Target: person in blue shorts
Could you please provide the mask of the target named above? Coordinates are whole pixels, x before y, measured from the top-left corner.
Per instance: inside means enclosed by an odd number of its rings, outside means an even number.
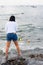
[[[18,55],[21,55],[21,53],[18,43],[17,30],[17,26],[18,28],[17,23],[15,20],[15,16],[11,16],[8,22],[6,23],[5,28],[7,41],[6,44],[6,50],[5,48],[6,52],[5,50],[6,56],[7,59],[8,57],[8,52],[11,42],[12,41],[13,41],[17,49]]]

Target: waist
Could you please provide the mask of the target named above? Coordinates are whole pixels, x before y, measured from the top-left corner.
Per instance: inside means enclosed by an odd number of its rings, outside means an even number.
[[[9,34],[17,34],[15,33],[11,32],[13,33],[6,33]]]

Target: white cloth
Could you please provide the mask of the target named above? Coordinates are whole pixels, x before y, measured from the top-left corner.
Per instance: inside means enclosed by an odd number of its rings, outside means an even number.
[[[16,33],[18,27],[17,22],[13,22],[12,20],[12,22],[10,21],[6,23],[5,28],[6,33]]]

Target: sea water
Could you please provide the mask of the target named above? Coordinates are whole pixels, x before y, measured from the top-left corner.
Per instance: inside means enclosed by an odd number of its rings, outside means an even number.
[[[6,42],[6,38],[5,27],[6,21],[7,23],[11,15],[14,15],[16,17],[16,21],[18,24],[18,32],[17,32],[19,44],[20,48],[23,50],[28,49],[26,50],[30,49],[33,49],[37,47],[42,48],[43,48],[43,6],[33,6],[29,5],[31,6],[27,5],[22,5],[20,6],[0,6],[0,50],[1,48],[4,52],[5,48]],[[10,46],[10,50],[11,49],[15,48],[14,44],[12,44],[13,42],[10,44],[13,46]],[[29,41],[31,42],[28,42]]]

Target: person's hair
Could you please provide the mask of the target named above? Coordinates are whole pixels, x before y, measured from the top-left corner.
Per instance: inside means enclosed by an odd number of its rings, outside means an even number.
[[[11,16],[9,20],[10,21],[14,21],[15,23],[15,16]]]

